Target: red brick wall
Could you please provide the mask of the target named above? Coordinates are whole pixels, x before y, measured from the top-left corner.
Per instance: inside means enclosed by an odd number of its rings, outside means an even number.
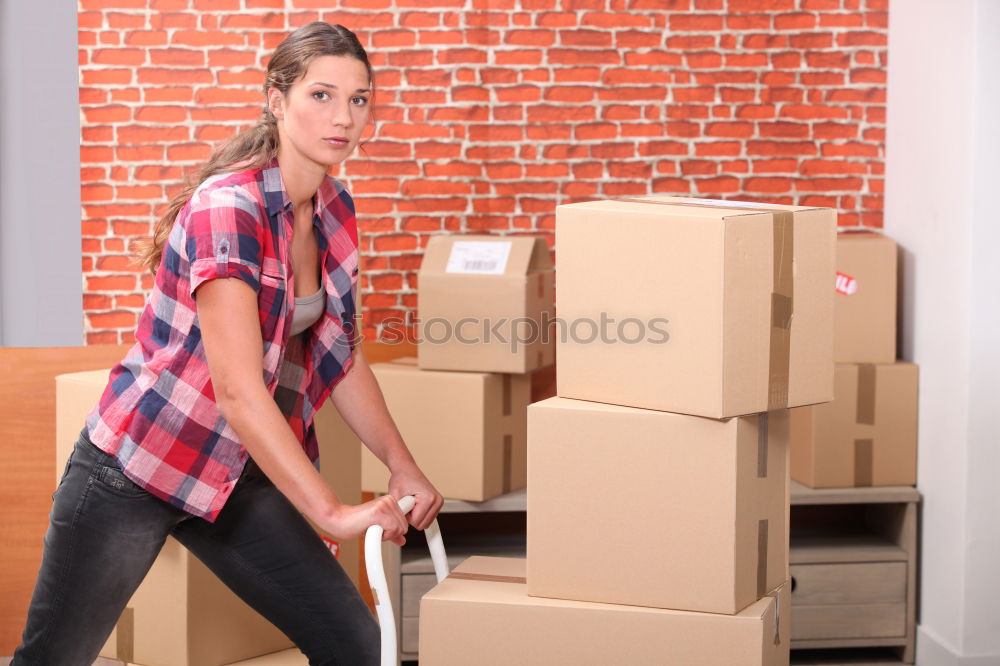
[[[259,116],[263,58],[290,29],[316,19],[342,23],[358,33],[377,71],[377,130],[364,155],[351,159],[336,173],[354,193],[362,235],[365,320],[369,337],[378,322],[414,309],[419,249],[430,234],[451,230],[542,234],[551,244],[555,205],[575,200],[660,192],[837,207],[842,226],[882,226],[888,0],[342,0],[81,0],[79,21],[82,121],[83,266],[85,281],[85,328],[89,342],[129,342],[151,279],[129,263],[131,242],[150,233],[152,220],[187,171],[207,156],[211,145]]]

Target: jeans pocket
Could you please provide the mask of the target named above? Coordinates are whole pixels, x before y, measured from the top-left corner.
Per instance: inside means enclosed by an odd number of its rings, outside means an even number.
[[[141,497],[148,496],[148,492],[136,484],[124,474],[113,457],[108,456],[108,460],[99,464],[95,467],[93,475],[96,483],[116,494],[127,497]]]
[[[70,470],[76,448],[75,446],[71,450],[65,464],[63,473],[56,487],[51,496],[52,499],[54,500],[56,494],[63,484]]]

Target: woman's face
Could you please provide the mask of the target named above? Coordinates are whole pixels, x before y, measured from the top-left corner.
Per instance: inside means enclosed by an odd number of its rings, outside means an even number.
[[[366,66],[354,57],[323,55],[313,59],[302,77],[293,84],[285,96],[273,87],[269,92],[270,109],[277,119],[282,142],[281,151],[282,156],[306,160],[322,166],[324,170],[348,157],[357,145],[370,115],[369,103],[372,94]]]

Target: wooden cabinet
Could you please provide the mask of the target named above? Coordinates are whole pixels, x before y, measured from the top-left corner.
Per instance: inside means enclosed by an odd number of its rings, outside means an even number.
[[[10,655],[19,645],[42,556],[43,538],[48,526],[56,475],[56,401],[55,376],[63,373],[110,368],[125,356],[131,344],[75,347],[0,348],[0,456],[5,463],[0,470],[0,505],[4,506],[0,520],[0,561],[3,565],[0,581],[3,597],[0,607],[0,655]]]
[[[792,578],[791,649],[892,646],[898,649],[903,662],[914,663],[917,553],[917,508],[921,497],[913,487],[879,487],[812,490],[792,481],[790,493],[790,573]],[[447,499],[439,517],[450,567],[475,554],[523,557],[525,552],[524,524],[526,495],[524,489],[481,503]],[[435,583],[431,562],[420,533],[410,531],[406,547],[384,546],[384,556],[403,660],[417,660],[419,600]]]
[[[793,481],[791,485],[790,536],[790,572],[792,579],[792,648],[817,648],[889,646],[897,647],[904,662],[913,664],[915,639],[917,551],[917,507],[921,496],[913,487],[881,487],[826,489],[809,489]]]

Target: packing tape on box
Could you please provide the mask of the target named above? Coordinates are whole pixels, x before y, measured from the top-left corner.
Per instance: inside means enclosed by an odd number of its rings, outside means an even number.
[[[768,460],[767,456],[768,450],[769,428],[768,412],[759,413],[758,424],[758,457],[757,478],[766,478],[767,474]]]
[[[757,586],[757,598],[765,596],[767,592],[767,570],[768,558],[769,524],[767,518],[758,521]],[[765,412],[758,415],[758,455],[757,478],[767,478],[769,427],[769,414]]]
[[[874,364],[858,364],[858,377],[856,411],[856,425],[875,425],[876,389],[876,368]],[[859,487],[873,486],[874,442],[873,438],[859,438],[854,440],[854,486]]]
[[[505,434],[503,441],[503,460],[502,483],[502,488],[504,493],[510,492],[512,483],[512,458],[513,454],[512,449],[512,434]]]
[[[769,378],[768,409],[782,408],[788,406],[788,391],[790,371],[790,327],[793,314],[793,279],[792,268],[793,246],[793,213],[786,211],[772,211],[774,223],[773,258],[773,286],[771,310],[771,319]]]
[[[131,607],[126,607],[122,613],[116,626],[116,658],[126,663],[130,663],[134,661],[134,609]]]
[[[502,376],[502,416],[509,416],[512,412],[512,379],[510,374],[504,373]]]
[[[463,580],[470,580],[488,582],[496,582],[522,584],[526,584],[526,577],[521,577],[470,573],[458,572],[453,572],[449,573],[448,578],[453,578]]]
[[[502,473],[502,491],[506,493],[511,491],[512,479],[512,434],[505,434],[503,438],[503,449],[502,454],[503,458]],[[512,378],[511,374],[505,373],[501,375],[502,379],[502,416],[507,417],[512,415]]]
[[[763,519],[758,521],[758,530],[757,595],[758,598],[765,596],[768,590],[767,585],[768,541],[768,519]]]
[[[856,423],[866,425],[875,425],[875,419],[876,368],[874,364],[858,364],[858,383],[856,413]]]
[[[857,487],[869,487],[873,485],[873,439],[856,439],[854,443],[854,485]]]
[[[790,327],[793,315],[793,261],[794,237],[793,212],[764,204],[753,206],[741,206],[738,201],[729,206],[727,202],[710,203],[663,201],[653,199],[625,197],[614,201],[705,208],[720,208],[757,213],[771,213],[773,221],[772,262],[771,324],[769,341],[768,410],[787,407],[790,370]]]
[[[781,602],[780,593],[779,594],[780,588],[767,595],[775,599],[774,624],[774,632],[773,645],[781,645],[780,632]]]

